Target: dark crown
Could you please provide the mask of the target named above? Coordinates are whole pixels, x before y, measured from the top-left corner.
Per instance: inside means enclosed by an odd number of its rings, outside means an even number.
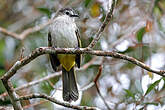
[[[79,16],[74,9],[70,8],[63,8],[58,11],[61,13],[67,15],[71,17],[79,17]]]

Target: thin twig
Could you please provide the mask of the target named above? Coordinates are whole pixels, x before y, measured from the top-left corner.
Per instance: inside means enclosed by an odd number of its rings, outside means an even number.
[[[11,32],[6,29],[2,27],[0,27],[0,32],[1,32],[12,37],[16,39],[21,40],[25,39],[29,34],[36,32],[44,28],[52,23],[54,21],[51,19],[47,21],[47,22],[34,27],[29,28],[25,30],[21,33],[19,34],[12,32]]]
[[[97,59],[97,56],[94,57],[87,63],[80,67],[82,68],[78,69],[78,71],[85,70],[94,63],[94,61],[98,60]]]
[[[100,91],[99,86],[98,88],[98,83],[97,82],[102,73],[102,66],[100,66],[98,72],[98,73],[95,78],[94,81],[95,86],[97,91],[99,95],[103,101],[108,110],[112,110],[111,109],[106,101]]]
[[[95,86],[98,93],[100,97],[103,101],[108,110],[112,110],[111,109],[105,99],[101,93],[97,83],[95,83]]]
[[[102,73],[102,66],[100,66],[98,72],[98,73],[95,78],[94,81],[96,84],[98,80]]]
[[[94,86],[96,84],[94,82],[90,82],[90,83],[84,86],[82,86],[82,88],[78,91],[85,91]]]
[[[99,40],[101,36],[101,34],[104,30],[107,25],[112,18],[113,16],[113,12],[115,7],[116,1],[117,0],[113,0],[110,8],[109,7],[109,12],[107,13],[104,21],[98,31],[95,35],[94,39],[92,41],[87,48],[88,49],[90,49],[94,47]]]
[[[2,27],[0,27],[0,32],[1,32],[12,37],[16,39],[20,39],[18,34],[17,34],[13,32],[11,32],[6,29]]]
[[[23,109],[27,109],[27,108],[36,106],[42,104],[46,103],[47,101],[48,103],[48,100],[44,100],[39,102],[38,102],[27,105],[23,107]]]
[[[20,59],[21,61],[24,57],[24,53],[25,49],[24,46],[21,50],[20,57]]]
[[[42,78],[28,83],[14,89],[15,91],[22,90],[22,89],[30,87],[40,83],[47,80],[58,76],[61,75],[61,72],[55,72],[55,73]],[[6,97],[4,96],[7,96],[7,92],[6,92],[2,94],[1,93],[0,98]]]
[[[50,101],[59,105],[70,108],[74,109],[83,110],[96,110],[100,109],[95,107],[81,106],[76,106],[69,103],[62,102],[58,100],[55,99],[55,98],[48,96],[44,94],[39,94],[36,93],[32,94],[24,96],[21,97],[16,99],[15,101],[23,100],[27,100],[37,98],[42,98]]]
[[[25,88],[27,88],[33,86],[42,82],[50,79],[58,76],[61,75],[61,70],[60,72],[56,72],[47,76],[42,78],[28,83],[20,86],[21,87],[14,88],[15,91],[21,90]],[[83,70],[90,66],[93,62],[94,60],[95,62],[96,58],[95,56],[90,62],[89,60],[89,63],[83,65],[85,66],[83,66],[79,69],[77,70]],[[90,83],[87,87],[83,87],[80,91],[84,91],[88,89],[94,85],[93,81],[91,85]],[[1,99],[6,96],[8,95],[6,91],[5,93],[4,93],[0,95],[0,99]]]
[[[51,19],[46,22],[47,23],[41,24],[40,25],[30,28],[29,28],[23,31],[19,36],[20,39],[22,40],[26,38],[26,36],[30,34],[38,31],[44,28],[52,23],[54,21]]]
[[[29,83],[19,86],[21,87],[14,88],[14,91],[16,91],[24,89],[35,85],[40,83],[44,81],[46,81],[50,79],[58,76],[61,75],[61,70],[60,72],[56,72],[47,76],[37,80],[29,82]],[[85,70],[87,68],[91,65],[92,65],[92,63],[97,59],[96,55],[95,57],[91,59],[88,63],[83,65],[80,69],[76,69],[79,70]],[[85,91],[93,86],[94,86],[94,82],[89,83],[88,85],[84,86],[81,87],[83,88],[78,91]],[[7,92],[5,92],[0,95],[0,99],[2,99],[6,96],[8,96]]]
[[[30,87],[31,86],[35,85],[42,82],[47,80],[61,75],[61,72],[55,72],[55,73],[47,76],[38,80],[36,80],[24,85],[17,88],[14,90],[19,90]]]

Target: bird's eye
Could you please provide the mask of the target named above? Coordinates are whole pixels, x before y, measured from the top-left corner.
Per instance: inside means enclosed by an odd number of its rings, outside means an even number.
[[[66,13],[65,11],[66,15],[70,15],[69,14],[68,10]]]

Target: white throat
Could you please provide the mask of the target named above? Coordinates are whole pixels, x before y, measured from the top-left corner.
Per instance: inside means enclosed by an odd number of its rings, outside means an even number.
[[[51,34],[52,38],[52,42],[54,46],[54,47],[67,48],[74,48],[78,46],[78,42],[76,34],[77,27],[74,21],[75,21],[74,18],[70,17],[66,15],[59,15],[59,16],[55,18],[53,23],[50,26],[49,30]]]
[[[71,23],[75,22],[75,18],[74,17],[70,17],[67,15],[58,15],[60,16],[56,16],[58,17],[54,19],[57,20],[61,20],[59,21],[63,20],[65,22],[71,22]]]

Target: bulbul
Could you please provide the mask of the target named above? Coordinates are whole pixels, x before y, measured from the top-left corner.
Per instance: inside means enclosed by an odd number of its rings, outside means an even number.
[[[49,28],[48,39],[48,45],[49,47],[58,48],[80,48],[81,46],[80,36],[78,27],[77,27],[75,22],[75,18],[79,17],[75,10],[74,10],[70,8],[64,8],[60,10],[59,10],[56,17],[54,19],[53,17],[53,22],[50,26]],[[74,68],[76,63],[79,69],[80,68],[81,56],[80,54],[49,54],[51,64],[54,71],[56,71],[56,69],[61,63],[62,67],[62,72],[63,90],[63,100],[66,101],[75,101],[78,99],[79,95],[75,76],[75,72]]]

